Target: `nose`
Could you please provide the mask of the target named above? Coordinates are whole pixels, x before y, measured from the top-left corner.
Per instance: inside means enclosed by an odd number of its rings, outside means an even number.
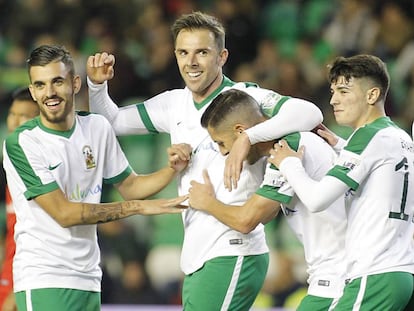
[[[335,97],[335,93],[332,93],[331,98],[329,104],[332,106],[336,105],[337,103],[338,105],[338,101],[336,95]]]
[[[46,87],[46,96],[50,98],[51,97],[56,94],[55,88],[54,88],[53,84],[47,84]]]
[[[224,156],[225,156],[229,154],[229,151],[225,148],[221,146],[219,147],[220,153]]]
[[[197,66],[198,63],[197,58],[197,54],[195,53],[189,53],[188,56],[187,61],[187,65],[190,66]]]

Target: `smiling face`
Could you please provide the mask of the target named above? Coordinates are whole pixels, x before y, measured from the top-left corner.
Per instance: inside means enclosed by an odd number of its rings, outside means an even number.
[[[227,59],[228,53],[226,49],[219,50],[215,41],[214,34],[206,29],[183,29],[178,33],[175,44],[175,54],[180,73],[186,85],[192,91],[195,102],[200,102],[210,95],[222,82],[222,68]]]
[[[370,90],[367,82],[363,79],[357,79],[352,77],[347,81],[344,76],[340,76],[337,80],[331,83],[331,98],[330,103],[333,108],[335,118],[338,124],[352,127],[353,128],[357,128],[369,122],[370,120],[370,109],[373,104],[369,102]]]
[[[81,82],[79,76],[74,77],[70,74],[69,70],[61,61],[56,62],[52,62],[44,66],[32,66],[29,72],[31,84],[29,88],[33,98],[39,105],[41,122],[47,127],[56,130],[68,130],[72,127],[74,118],[74,95],[79,91]]]

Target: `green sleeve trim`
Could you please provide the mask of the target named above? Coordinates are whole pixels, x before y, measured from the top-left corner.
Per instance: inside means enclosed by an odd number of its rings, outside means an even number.
[[[26,191],[25,191],[24,195],[27,200],[30,200],[35,198],[39,196],[40,195],[51,192],[57,189],[59,189],[59,187],[56,181],[54,181],[50,183],[49,184],[36,186],[32,187]]]
[[[30,126],[35,126],[35,121],[32,120],[20,127],[14,132],[6,139],[5,144],[6,151],[9,157],[11,162],[22,180],[26,188],[29,189],[35,185],[43,185],[40,179],[34,171],[29,162],[22,148],[19,143],[19,136],[24,130],[28,130],[33,128]]]
[[[118,175],[114,177],[106,179],[104,179],[104,183],[107,184],[115,184],[120,182],[124,180],[131,174],[133,170],[132,170],[131,166],[128,166],[125,170]]]
[[[289,147],[296,151],[298,151],[299,147],[300,140],[301,136],[299,132],[297,132],[289,134],[282,138],[288,143]]]
[[[387,127],[396,126],[390,119],[389,117],[381,117],[373,122],[362,127],[356,130],[348,142],[344,149],[359,155],[363,152],[369,143],[376,134],[381,130]]]
[[[327,175],[332,176],[339,179],[340,180],[350,187],[353,190],[357,190],[359,186],[360,185],[347,175],[347,174],[349,171],[349,169],[341,166],[335,165],[333,168],[328,171]]]
[[[287,204],[291,202],[292,197],[290,196],[284,195],[278,192],[278,188],[267,185],[260,187],[256,192],[256,194],[271,200],[276,201]]]
[[[138,103],[140,104],[136,104],[137,109],[140,116],[146,128],[150,133],[154,134],[158,134],[159,132],[157,131],[150,118],[144,104],[142,103]]]
[[[275,106],[272,112],[272,117],[279,113],[280,110],[284,103],[292,97],[288,96],[283,96],[278,102]]]

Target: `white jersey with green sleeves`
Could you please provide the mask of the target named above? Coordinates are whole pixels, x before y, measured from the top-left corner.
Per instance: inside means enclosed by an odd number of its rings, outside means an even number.
[[[256,193],[269,199],[277,201],[283,204],[281,208],[289,225],[303,244],[309,279],[308,294],[321,297],[332,298],[337,298],[341,296],[345,278],[345,243],[346,221],[345,206],[342,198],[337,200],[328,208],[322,212],[314,213],[310,212],[294,193],[293,189],[275,166],[268,163],[263,183]],[[303,164],[310,177],[315,180],[320,180],[332,166],[336,157],[335,151],[323,140],[318,136],[310,132],[302,132],[288,135],[284,138],[293,149],[297,150],[299,146],[305,146]]]
[[[345,196],[348,219],[348,225],[346,245],[349,275],[351,279],[370,274],[375,274],[393,271],[402,271],[414,273],[413,225],[414,199],[414,147],[411,137],[404,131],[398,127],[387,117],[382,117],[373,122],[358,129],[352,134],[344,148],[341,152],[335,166],[330,170],[329,175],[336,177],[349,186],[349,190]]]
[[[266,161],[262,160],[252,166],[245,164],[237,189],[230,192],[224,188],[224,183],[223,179],[225,158],[220,153],[216,145],[210,137],[206,129],[202,128],[200,121],[203,113],[212,100],[220,93],[231,88],[236,88],[247,92],[255,98],[267,114],[272,115],[276,114],[282,105],[289,97],[282,96],[272,91],[259,88],[255,84],[243,83],[235,83],[225,77],[222,85],[212,94],[201,103],[195,104],[191,91],[187,88],[168,91],[154,97],[137,106],[140,117],[148,130],[154,133],[161,132],[170,133],[172,143],[189,143],[193,149],[192,158],[188,168],[178,177],[178,190],[180,194],[187,194],[192,179],[203,183],[202,170],[207,169],[218,199],[226,204],[241,205],[256,191],[262,181]],[[249,234],[243,234],[230,228],[208,214],[190,208],[183,213],[183,222],[185,232],[181,260],[181,267],[185,274],[189,274],[201,268],[207,260],[220,256],[257,255],[269,252],[265,240],[264,228],[261,224]]]
[[[16,249],[13,266],[15,292],[37,288],[68,288],[100,292],[101,288],[100,252],[97,242],[96,225],[82,225],[63,228],[36,203],[34,198],[60,188],[69,200],[76,202],[100,203],[102,191],[102,182],[113,183],[120,182],[131,174],[131,169],[109,122],[103,116],[85,113],[77,113],[73,128],[68,131],[56,131],[45,128],[39,118],[35,118],[19,128],[6,139],[3,150],[4,154],[4,164],[17,218],[15,229]]]

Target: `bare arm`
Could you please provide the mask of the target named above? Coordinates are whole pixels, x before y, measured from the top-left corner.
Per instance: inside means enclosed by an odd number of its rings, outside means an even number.
[[[126,179],[119,183],[114,185],[121,195],[125,200],[144,199],[153,195],[157,193],[167,186],[173,179],[176,175],[176,171],[170,167],[165,167],[153,173],[146,175],[138,175],[135,173],[130,174]]]
[[[138,175],[133,173],[121,182],[114,185],[125,200],[140,199],[144,199],[157,193],[167,186],[177,174],[186,168],[189,162],[192,148],[189,144],[174,144],[167,149],[168,159],[168,166],[148,175]]]
[[[316,105],[306,100],[295,98],[291,98],[285,102],[277,114],[267,121],[260,123],[246,130],[244,135],[239,135],[235,141],[229,154],[227,157],[224,175],[224,180],[225,186],[230,192],[233,188],[237,188],[237,183],[239,179],[242,168],[242,164],[248,153],[251,145],[261,142],[270,141],[284,136],[293,132],[311,130],[321,123],[323,119],[322,113]]]
[[[171,199],[141,200],[137,200],[108,203],[95,203],[74,202],[68,201],[61,190],[58,189],[39,196],[34,199],[53,219],[63,227],[68,227],[76,225],[102,223],[117,220],[138,214],[143,215],[154,215],[168,213],[180,213],[182,209],[175,207],[188,198],[184,196]]]
[[[205,184],[203,184],[193,181],[192,180],[189,195],[189,203],[191,207],[209,213],[223,223],[237,231],[244,233],[248,233],[255,229],[259,223],[266,223],[276,216],[280,209],[280,203],[255,194],[242,206],[231,205],[225,204],[215,198],[214,191],[207,172],[205,170],[203,174]]]

